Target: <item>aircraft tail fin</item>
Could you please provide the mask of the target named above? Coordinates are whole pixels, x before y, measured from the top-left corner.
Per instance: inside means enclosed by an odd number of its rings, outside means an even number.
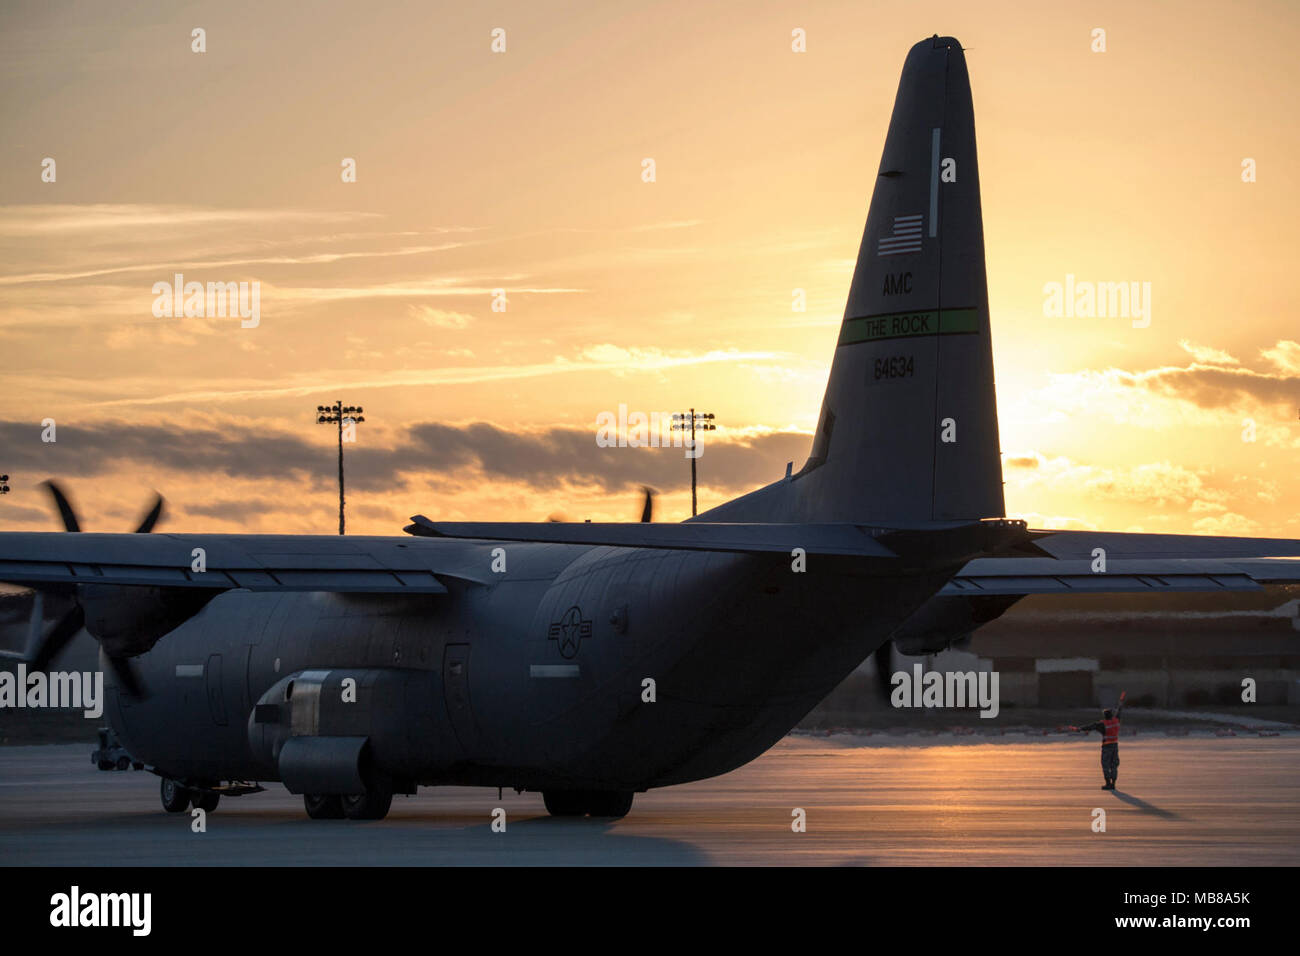
[[[1004,508],[972,99],[962,47],[955,39],[935,37],[914,45],[905,61],[811,454],[802,471],[785,481],[712,511],[705,520],[843,521],[894,524],[1002,517]]]
[[[962,48],[955,39],[935,37],[914,45],[905,62],[832,367],[810,466],[825,473],[816,499],[834,502],[835,520],[941,520],[1001,517],[1004,510],[979,184],[971,90]]]

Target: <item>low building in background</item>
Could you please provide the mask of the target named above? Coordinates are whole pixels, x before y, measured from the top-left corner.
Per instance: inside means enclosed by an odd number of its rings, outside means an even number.
[[[978,629],[971,638],[947,650],[920,656],[904,655],[894,648],[865,662],[802,723],[804,727],[853,726],[856,715],[875,715],[870,723],[879,724],[882,711],[890,711],[888,676],[920,663],[924,671],[955,672],[998,671],[1001,720],[1013,723],[1016,710],[1056,711],[1112,706],[1125,690],[1129,707],[1175,710],[1242,707],[1243,680],[1254,680],[1255,705],[1271,708],[1295,708],[1295,721],[1300,723],[1300,593],[1291,587],[1220,594],[1165,594],[1032,596],[1022,599],[999,618]],[[943,715],[916,709],[896,712],[899,724],[940,719]]]

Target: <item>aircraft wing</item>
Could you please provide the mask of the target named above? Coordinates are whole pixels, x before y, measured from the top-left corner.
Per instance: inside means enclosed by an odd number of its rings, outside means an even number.
[[[939,593],[943,595],[1022,595],[1037,594],[1256,590],[1268,584],[1300,583],[1300,540],[1162,534],[1035,530],[1030,532],[1043,557],[978,558],[968,563]]]
[[[61,585],[97,584],[280,591],[395,592],[435,594],[448,592],[440,577],[477,581],[488,578],[488,563],[462,544],[395,537],[365,536],[283,535],[34,533],[0,533],[0,582],[56,589]],[[203,570],[195,570],[201,553]]]
[[[941,523],[921,529],[883,529],[851,524],[745,524],[437,523],[417,516],[409,528],[412,537],[307,535],[28,533],[0,533],[0,581],[52,591],[83,584],[202,589],[418,593],[447,593],[447,579],[482,584],[492,576],[483,548],[518,542],[746,553],[790,553],[800,547],[806,553],[909,566],[942,562],[958,566],[973,555],[991,553],[1026,540],[1024,522],[1006,521]]]
[[[413,536],[31,533],[0,533],[0,582],[50,588],[80,584],[291,591],[446,593],[449,578],[479,584],[490,578],[482,547],[511,541],[745,553],[786,553],[801,547],[806,553],[929,566],[955,557],[962,567],[941,594],[1003,595],[1041,593],[1254,589],[1270,583],[1300,583],[1300,540],[1031,530],[1014,521],[959,523],[908,529],[882,529],[850,524],[759,524],[688,522],[679,524],[523,523],[443,523],[416,516],[408,529]],[[1105,553],[1105,571],[1098,570],[1097,548]],[[967,561],[964,556],[1000,553]],[[195,570],[201,552],[203,570]]]

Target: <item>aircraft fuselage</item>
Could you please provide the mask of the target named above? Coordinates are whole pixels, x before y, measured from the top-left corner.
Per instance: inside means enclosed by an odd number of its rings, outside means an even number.
[[[457,583],[448,595],[224,592],[135,662],[151,695],[140,701],[115,692],[109,708],[111,723],[132,755],[170,777],[188,781],[278,780],[275,757],[284,735],[367,736],[375,766],[407,784],[472,784],[537,789],[553,787],[641,790],[725,773],[762,753],[791,728],[946,580],[946,574],[869,576],[827,557],[811,572],[795,571],[790,557],[563,545],[510,545],[506,572],[485,574],[485,584]],[[284,709],[281,739],[254,725],[277,720],[275,706]],[[296,703],[285,695],[288,679],[303,674]],[[310,685],[321,700],[304,701],[302,688]],[[491,545],[483,545],[483,568],[492,566]]]

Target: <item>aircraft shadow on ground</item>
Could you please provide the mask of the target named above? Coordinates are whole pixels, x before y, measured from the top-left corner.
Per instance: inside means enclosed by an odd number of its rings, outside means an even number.
[[[188,820],[156,814],[111,814],[88,823],[67,822],[26,829],[20,842],[0,836],[0,860],[5,864],[119,865],[125,862],[147,865],[293,865],[297,866],[378,865],[408,866],[447,865],[608,865],[695,866],[712,864],[709,854],[689,842],[620,832],[622,825],[611,821],[511,817],[505,834],[493,832],[490,824],[455,813],[407,815],[382,821],[314,821],[274,810],[252,814],[212,815],[206,834],[192,834]],[[126,839],[132,849],[126,860],[114,836]]]
[[[279,839],[300,847],[305,839],[319,850],[323,858],[302,861],[329,865],[332,852],[358,855],[353,862],[399,865],[478,864],[503,865],[641,865],[702,866],[713,862],[707,853],[690,842],[623,832],[625,824],[611,820],[554,818],[550,816],[524,817],[510,815],[505,833],[496,833],[482,815],[422,808],[419,812],[390,815],[385,821],[312,821],[295,812],[264,811],[256,815]],[[240,835],[260,835],[253,829]]]
[[[517,839],[508,845],[504,842],[491,856],[500,855],[499,862],[551,864],[556,863],[621,864],[687,866],[708,865],[711,861],[707,853],[689,842],[620,832],[620,824],[612,820],[582,819],[564,819],[547,816],[509,819],[507,834],[494,833],[487,822],[458,830],[465,842],[482,848],[484,839],[500,840],[512,833]]]
[[[1144,812],[1153,814],[1163,819],[1170,820],[1181,819],[1177,813],[1160,808],[1135,796],[1115,789],[1112,794],[1119,800]]]

